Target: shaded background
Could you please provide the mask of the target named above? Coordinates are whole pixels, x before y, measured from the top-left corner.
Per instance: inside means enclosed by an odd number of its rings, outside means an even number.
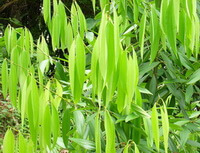
[[[42,1],[44,0],[0,0],[0,27],[2,31],[8,24],[10,24],[14,27],[18,27],[25,26],[32,32],[34,38],[37,39],[41,33],[45,30],[46,27],[43,20],[42,11]],[[91,0],[79,0],[77,1],[81,8],[86,18],[95,16],[94,15]],[[73,0],[62,0],[68,9],[70,9]]]

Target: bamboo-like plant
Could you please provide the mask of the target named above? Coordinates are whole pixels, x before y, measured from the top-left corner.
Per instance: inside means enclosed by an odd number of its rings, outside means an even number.
[[[12,127],[8,128],[4,138],[3,147],[3,153],[52,152],[63,150],[74,153],[81,152],[113,153],[118,152],[130,153],[149,152],[178,152],[182,153],[199,152],[200,146],[199,94],[200,66],[199,62],[200,40],[200,24],[197,12],[197,0],[99,0],[101,10],[92,20],[86,19],[77,2],[72,3],[69,17],[66,13],[66,8],[61,0],[43,0],[43,16],[49,32],[48,36],[41,35],[36,44],[28,28],[15,28],[8,26],[4,33],[4,42],[8,55],[1,64],[1,80],[3,97],[9,99],[14,107],[21,115],[21,129],[16,138],[12,131]],[[50,65],[55,65],[55,74],[50,78],[47,74],[50,70]],[[63,52],[64,58],[57,57],[50,53],[57,51]],[[92,0],[92,8],[96,14],[96,0]],[[66,62],[67,66],[60,63]],[[29,131],[25,131],[27,126]]]

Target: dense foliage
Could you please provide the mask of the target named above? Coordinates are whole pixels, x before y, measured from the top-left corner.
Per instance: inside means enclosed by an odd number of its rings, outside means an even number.
[[[0,40],[1,52],[1,91],[5,104],[10,102],[14,110],[20,114],[19,124],[8,127],[3,142],[3,153],[60,152],[94,152],[99,153],[104,152],[108,153],[149,152],[161,152],[198,153],[200,149],[200,103],[200,24],[198,15],[199,0],[102,0],[98,1],[92,0],[92,8],[94,16],[85,16],[76,0],[71,5],[71,9],[60,0],[43,0],[42,9],[44,28],[37,30],[41,35],[38,40],[28,28],[20,27],[7,26]]]

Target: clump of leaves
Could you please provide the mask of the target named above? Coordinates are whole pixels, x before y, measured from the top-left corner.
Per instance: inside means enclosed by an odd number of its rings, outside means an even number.
[[[117,0],[104,0],[100,1],[101,12],[96,15],[94,19],[86,19],[81,9],[76,1],[71,5],[70,16],[67,16],[65,6],[62,1],[52,0],[43,0],[43,7],[44,20],[48,28],[50,35],[46,37],[42,35],[35,45],[32,35],[28,29],[7,27],[4,37],[8,58],[3,60],[1,72],[2,76],[2,89],[4,97],[8,95],[13,106],[20,114],[22,132],[16,136],[8,128],[4,140],[4,153],[8,152],[17,146],[20,152],[58,152],[58,150],[66,150],[70,152],[104,152],[108,153],[121,152],[127,153],[132,152],[195,152],[199,151],[199,98],[199,76],[200,72],[199,55],[199,47],[200,25],[196,10],[197,10],[196,0],[165,0],[159,1],[135,0],[131,1]],[[51,79],[47,76],[50,65],[55,65],[55,75]],[[64,58],[52,56],[51,52],[62,51]],[[28,137],[24,137],[23,128],[28,125]],[[95,12],[96,1],[93,0],[93,9]],[[60,63],[66,62],[67,66]]]

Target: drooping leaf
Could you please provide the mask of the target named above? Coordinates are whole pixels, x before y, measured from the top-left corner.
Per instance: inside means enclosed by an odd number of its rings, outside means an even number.
[[[100,113],[98,112],[96,116],[95,123],[95,141],[96,151],[97,153],[101,153],[101,137],[100,122],[100,115],[99,117]]]
[[[106,153],[110,153],[111,152],[115,153],[116,152],[115,145],[115,127],[112,119],[108,111],[106,111],[105,114],[105,124],[106,140]]]
[[[144,48],[144,40],[145,34],[146,24],[146,20],[147,14],[146,16],[146,11],[145,9],[143,16],[142,14],[142,18],[140,22],[140,28],[139,37],[140,51],[141,57],[143,60]]]
[[[168,151],[168,144],[169,130],[169,126],[168,115],[166,107],[164,103],[162,104],[164,105],[162,109],[161,107],[161,113],[162,121],[162,125],[164,140],[164,144],[165,152],[167,153]]]
[[[57,110],[60,104],[61,98],[62,100],[63,89],[60,83],[56,80],[56,93],[54,103],[53,103],[56,109]]]
[[[73,43],[70,50],[69,57],[69,67],[70,83],[73,96],[74,100],[75,104],[76,103],[80,100],[82,92],[84,80],[85,78],[85,57],[86,59],[85,55],[85,51],[84,44],[82,39],[79,34],[76,39]]]
[[[70,130],[70,120],[71,114],[70,109],[66,109],[64,113],[64,115],[62,121],[62,135],[64,144],[67,149],[68,146],[68,137],[69,139],[68,133]]]
[[[51,18],[51,0],[43,0],[43,13],[44,19],[47,24],[50,22]]]
[[[151,33],[150,31],[151,35],[150,37],[151,45],[151,63],[153,62],[156,57],[157,54],[159,49],[160,33],[160,27],[156,11],[155,6],[154,4],[151,9]]]
[[[45,149],[48,145],[49,148],[51,148],[51,122],[52,122],[51,120],[50,107],[47,105],[45,109],[44,116],[43,116],[42,131],[42,135],[43,141],[42,139]]]
[[[59,116],[58,112],[54,105],[52,105],[51,108],[52,108],[51,121],[51,128],[52,126],[51,131],[53,138],[53,147],[56,145],[58,137],[59,137],[60,133],[60,129]]]
[[[159,130],[158,115],[156,105],[154,105],[152,109],[152,117],[151,115],[152,126],[153,136],[156,147],[159,152],[160,149],[160,144],[159,146],[160,141],[159,134]]]
[[[2,84],[2,92],[5,100],[6,96],[7,98],[8,84],[8,80],[9,82],[8,77],[8,67],[6,59],[5,58],[2,64],[1,74]]]

